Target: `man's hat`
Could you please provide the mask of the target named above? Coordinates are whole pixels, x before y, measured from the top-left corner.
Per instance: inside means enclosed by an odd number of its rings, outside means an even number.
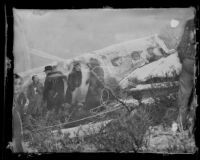
[[[44,72],[47,71],[52,71],[52,66],[45,66]]]

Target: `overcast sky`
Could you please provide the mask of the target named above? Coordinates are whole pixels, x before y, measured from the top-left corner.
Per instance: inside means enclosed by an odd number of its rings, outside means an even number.
[[[17,24],[18,28],[23,28],[28,46],[34,48],[50,53],[50,54],[65,58],[72,58],[78,55],[103,48],[113,44],[122,42],[158,33],[165,27],[170,24],[170,19],[178,19],[182,23],[193,16],[193,10],[191,7],[186,9],[118,9],[120,10],[112,9],[100,9],[78,10],[63,10],[39,12],[28,10],[15,10],[15,16],[20,18],[20,23]],[[14,50],[15,54],[20,55],[20,50],[17,46],[22,42],[16,38],[16,46],[14,46]],[[32,66],[37,66],[37,63]]]

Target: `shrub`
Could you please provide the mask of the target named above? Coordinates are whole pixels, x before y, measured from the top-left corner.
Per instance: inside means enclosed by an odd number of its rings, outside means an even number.
[[[143,145],[144,141],[144,136],[146,132],[146,131],[151,124],[151,121],[148,114],[145,110],[138,110],[136,114],[130,115],[129,115],[127,119],[127,115],[122,116],[121,118],[107,125],[106,127],[102,128],[100,132],[96,135],[89,138],[89,143],[93,143],[97,149],[98,151],[102,151],[123,152],[136,152],[140,150]]]

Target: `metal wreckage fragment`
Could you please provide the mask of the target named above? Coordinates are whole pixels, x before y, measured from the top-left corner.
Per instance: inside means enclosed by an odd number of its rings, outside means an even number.
[[[97,100],[99,105],[93,106],[90,109],[98,107],[102,103],[99,103],[103,88],[111,95],[112,99],[117,101],[117,103],[122,105],[130,114],[131,110],[124,100],[117,96],[114,91],[116,88],[120,88],[121,90],[126,89],[129,87],[129,91],[142,90],[146,88],[151,89],[152,85],[150,86],[144,85],[140,85],[140,82],[146,81],[151,77],[164,77],[168,75],[173,76],[173,72],[179,74],[181,67],[181,65],[177,56],[177,52],[174,50],[168,50],[163,41],[156,35],[151,36],[134,40],[124,43],[110,46],[100,50],[94,51],[94,54],[86,54],[77,58],[68,60],[61,59],[58,57],[58,61],[52,64],[57,65],[57,70],[62,71],[67,78],[72,71],[73,62],[77,60],[80,64],[80,69],[83,75],[82,80],[80,86],[75,89],[73,96],[73,101],[78,104],[83,102],[87,104],[87,99],[92,100],[90,101]],[[36,74],[40,77],[41,81],[44,81],[45,76],[43,72],[43,67],[39,67],[22,73],[21,74],[24,78],[24,84],[23,88],[25,91],[30,81],[32,74]],[[96,94],[97,99],[87,96],[90,90],[92,95],[99,89],[100,91]],[[98,64],[96,68],[90,63],[92,59],[96,60]],[[95,83],[93,83],[95,85],[99,82],[99,86],[93,86],[87,84],[92,84],[92,80],[93,81],[91,77],[95,77]],[[161,86],[165,88],[168,84],[163,83],[160,85],[154,85],[154,88]],[[137,79],[137,82],[131,87],[129,81]],[[34,53],[35,49],[31,49],[33,55]],[[97,87],[91,90],[92,87]],[[49,54],[46,52],[45,56]],[[169,61],[173,59],[172,63]],[[67,89],[65,86],[65,93]],[[99,68],[102,71],[98,71]],[[154,72],[157,67],[158,69]]]

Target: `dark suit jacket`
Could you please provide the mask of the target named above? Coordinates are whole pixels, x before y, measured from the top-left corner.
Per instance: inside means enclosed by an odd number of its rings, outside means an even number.
[[[66,76],[61,73],[63,72],[58,71],[54,71],[56,72],[49,73],[46,78],[45,81],[44,85],[43,98],[46,101],[59,102],[63,102],[64,98],[64,81],[68,80],[67,79]]]

